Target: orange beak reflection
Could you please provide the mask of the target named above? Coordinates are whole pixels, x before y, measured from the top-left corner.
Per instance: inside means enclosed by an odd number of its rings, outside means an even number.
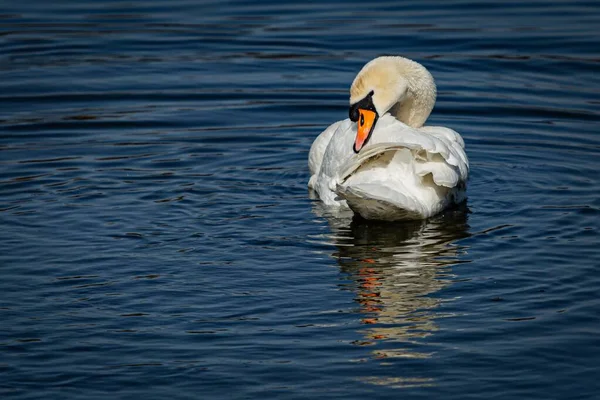
[[[375,125],[377,118],[377,113],[374,111],[363,109],[358,109],[359,115],[357,122],[357,133],[353,149],[355,153],[359,152],[369,139],[371,135]]]

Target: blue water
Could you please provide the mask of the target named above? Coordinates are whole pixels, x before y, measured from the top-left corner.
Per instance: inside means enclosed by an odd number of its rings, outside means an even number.
[[[594,1],[447,1],[286,3],[282,2],[116,1],[37,1],[0,1],[0,396],[4,399],[224,399],[304,398],[359,399],[596,399],[600,397],[600,182],[598,176],[600,148],[600,4]],[[439,97],[429,123],[453,128],[464,136],[472,168],[466,206],[423,222],[384,224],[332,217],[307,195],[307,154],[313,140],[328,124],[347,117],[349,84],[363,64],[381,54],[399,54],[422,62],[437,80]]]

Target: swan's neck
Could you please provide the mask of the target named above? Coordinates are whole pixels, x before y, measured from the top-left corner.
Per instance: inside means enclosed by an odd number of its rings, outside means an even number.
[[[400,56],[383,56],[375,59],[366,64],[353,81],[350,91],[350,105],[356,104],[372,92],[372,101],[379,115],[389,112],[399,120],[410,126],[417,128],[422,126],[433,109],[436,98],[436,86],[433,78],[426,68],[418,63]]]
[[[389,110],[390,114],[394,115],[397,119],[414,128],[421,128],[429,116],[435,104],[436,98],[436,86],[432,76],[425,67],[413,61],[401,57],[397,57],[397,73],[402,77],[401,81],[404,80],[400,86],[397,100]]]

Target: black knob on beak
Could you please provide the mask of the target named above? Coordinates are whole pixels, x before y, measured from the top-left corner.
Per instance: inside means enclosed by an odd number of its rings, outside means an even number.
[[[349,116],[350,120],[354,122],[358,121],[359,117],[359,113],[357,105],[354,105],[350,107],[349,112]]]

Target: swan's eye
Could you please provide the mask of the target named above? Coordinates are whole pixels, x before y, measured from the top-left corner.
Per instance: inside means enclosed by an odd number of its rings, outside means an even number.
[[[364,124],[364,116],[361,112],[360,117],[360,125],[363,126]]]

